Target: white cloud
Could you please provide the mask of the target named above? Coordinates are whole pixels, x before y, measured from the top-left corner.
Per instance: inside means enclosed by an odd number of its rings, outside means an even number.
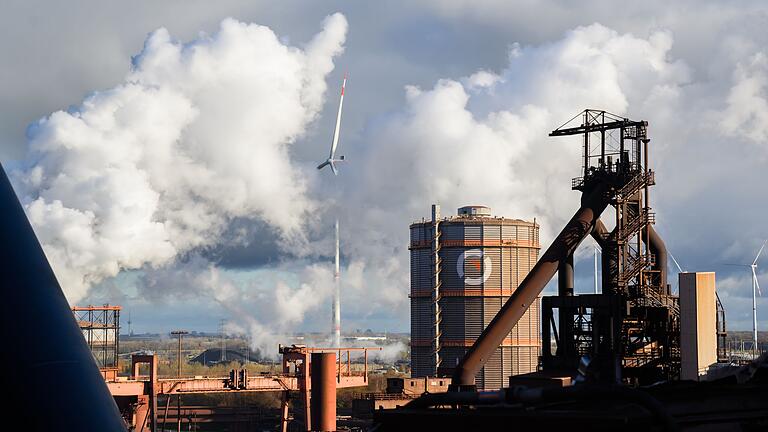
[[[90,285],[125,269],[168,265],[181,253],[218,244],[229,221],[237,217],[258,218],[277,231],[285,243],[299,246],[304,239],[301,223],[318,205],[306,196],[307,179],[290,158],[290,146],[319,114],[326,88],[325,77],[333,68],[333,58],[342,52],[347,26],[345,18],[338,14],[327,17],[323,29],[303,49],[282,44],[269,28],[226,18],[217,32],[184,44],[174,40],[164,28],[150,34],[143,49],[133,60],[133,67],[123,83],[109,90],[93,93],[71,112],[58,111],[30,127],[29,153],[24,169],[14,174],[28,212],[69,300],[75,303],[85,295]]]
[[[721,121],[722,127],[726,133],[744,137],[757,143],[764,144],[768,139],[768,57],[765,52],[760,51],[752,55],[745,61],[739,62],[734,72],[733,83],[727,98],[727,106]]]

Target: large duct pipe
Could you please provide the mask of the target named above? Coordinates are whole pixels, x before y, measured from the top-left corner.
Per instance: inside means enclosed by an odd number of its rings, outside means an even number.
[[[608,248],[608,240],[610,233],[605,225],[602,220],[598,219],[595,224],[594,228],[591,234],[594,240],[596,241],[603,252]]]
[[[572,253],[565,259],[561,261],[558,270],[558,296],[574,296],[574,258]]]
[[[310,362],[311,380],[311,430],[321,432],[332,431],[336,431],[336,358],[335,353],[324,353],[312,353]]]
[[[101,374],[65,297],[3,168],[0,166],[0,199],[2,211],[0,215],[0,275],[4,288],[2,307],[2,341],[11,352],[22,350],[15,355],[2,355],[3,387],[11,393],[5,407],[6,412],[23,421],[25,430],[57,431],[126,431],[126,426]]]
[[[602,280],[603,293],[612,294],[617,282],[617,276],[615,273],[618,267],[617,258],[615,249],[611,250],[609,240],[611,234],[602,221],[598,219],[591,234],[600,247],[602,252],[601,256]]]
[[[647,225],[647,233],[649,241],[649,248],[651,253],[655,255],[655,263],[652,269],[660,271],[660,283],[662,290],[662,292],[667,293],[668,258],[668,253],[665,244],[652,225]],[[645,242],[646,236],[646,229],[644,229],[642,236],[643,242]]]
[[[558,354],[563,356],[567,355],[566,351],[570,344],[564,341],[572,340],[572,331],[574,312],[573,308],[560,307],[558,315],[558,332],[560,339],[560,343],[558,343]],[[558,270],[558,295],[565,297],[574,295],[574,257],[571,253],[567,258],[561,261]]]
[[[475,376],[518,321],[558,270],[561,263],[574,253],[581,241],[593,231],[595,223],[608,204],[605,185],[601,184],[588,195],[583,195],[581,207],[575,214],[514,292],[468,351],[454,371],[451,387],[452,391],[475,390]]]

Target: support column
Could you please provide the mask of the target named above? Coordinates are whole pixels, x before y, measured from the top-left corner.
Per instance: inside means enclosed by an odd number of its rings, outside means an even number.
[[[282,391],[281,394],[281,432],[288,432],[288,391]]]
[[[312,367],[310,360],[311,355],[307,352],[303,352],[303,372],[302,383],[303,381],[302,392],[304,397],[305,425],[305,431],[311,431],[311,421],[312,413],[310,395],[310,375]]]
[[[158,372],[157,357],[153,354],[151,355],[136,355],[132,356],[132,360],[131,371],[133,380],[137,380],[139,376],[139,369],[141,364],[149,364],[149,387],[148,391],[149,401],[149,409],[151,432],[157,432],[157,400],[158,378]]]
[[[158,368],[157,357],[152,354],[150,362],[150,404],[151,416],[152,432],[157,432],[157,401],[158,379]]]

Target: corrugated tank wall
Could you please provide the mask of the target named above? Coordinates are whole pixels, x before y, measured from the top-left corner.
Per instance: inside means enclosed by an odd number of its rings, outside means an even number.
[[[538,226],[527,221],[487,217],[452,217],[440,221],[441,294],[440,305],[442,319],[440,326],[440,374],[448,375],[537,261],[539,249]],[[412,377],[434,375],[434,364],[431,355],[431,344],[434,337],[434,318],[431,313],[433,265],[432,248],[432,221],[411,224],[411,299]],[[540,318],[538,298],[479,373],[476,381],[479,389],[493,389],[502,387],[510,375],[536,371],[540,349]]]

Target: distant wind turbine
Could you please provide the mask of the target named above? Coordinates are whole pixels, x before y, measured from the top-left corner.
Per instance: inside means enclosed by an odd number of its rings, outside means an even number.
[[[337,217],[335,223],[335,240],[334,283],[335,285],[332,312],[332,318],[333,322],[332,331],[332,344],[335,348],[341,346],[340,300],[340,279],[339,222]],[[328,159],[316,167],[319,170],[329,165],[334,175],[339,175],[335,163],[345,161],[344,155],[336,159],[335,154],[338,144],[344,95],[347,78],[345,73],[342,85],[339,105],[334,132],[333,138]]]
[[[762,296],[756,272],[758,260],[765,247],[768,240],[764,241],[755,258],[752,264],[725,264],[727,265],[744,267],[748,267],[751,269],[752,277],[752,290],[753,300],[752,304],[753,316],[753,355],[757,358],[758,342],[757,317],[756,306],[756,300],[758,292]]]
[[[347,76],[345,75],[342,83],[340,99],[332,142],[328,159],[316,167],[319,171],[326,166],[330,166],[335,176],[339,174],[338,173],[335,163],[344,161],[345,157],[340,155],[338,159],[335,158],[335,154],[338,144],[338,140],[340,131],[340,127],[346,80],[347,82]]]

